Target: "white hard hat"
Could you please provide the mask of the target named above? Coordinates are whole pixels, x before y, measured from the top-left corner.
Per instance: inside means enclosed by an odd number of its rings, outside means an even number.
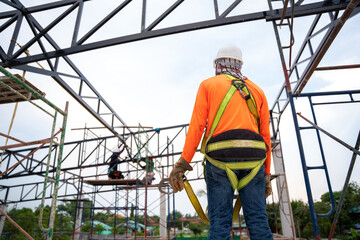
[[[216,62],[218,59],[229,58],[234,59],[240,61],[240,64],[243,64],[242,53],[242,51],[237,47],[233,45],[227,45],[220,48],[215,59],[214,60],[214,69],[216,66]]]

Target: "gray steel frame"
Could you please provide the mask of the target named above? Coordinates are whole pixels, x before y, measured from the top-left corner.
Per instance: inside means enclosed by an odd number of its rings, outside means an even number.
[[[15,42],[11,44],[6,54],[4,49],[0,48],[0,57],[5,67],[12,67],[38,61],[67,56],[72,54],[101,48],[141,40],[189,31],[251,21],[258,20],[274,21],[281,18],[282,9],[271,10],[229,17],[229,13],[243,1],[240,0],[234,1],[234,3],[220,15],[218,11],[218,7],[217,0],[214,0],[215,19],[154,30],[154,28],[178,7],[185,0],[178,0],[166,10],[153,22],[147,25],[145,21],[147,0],[143,0],[141,20],[141,31],[138,33],[90,43],[85,42],[107,22],[127,6],[133,0],[126,0],[88,32],[82,38],[78,39],[78,33],[83,6],[88,1],[64,1],[47,4],[41,6],[26,8],[17,0],[16,5],[17,10],[0,13],[0,19],[10,18],[0,29],[1,31],[17,20],[17,26],[14,32],[14,38],[16,41],[24,16],[32,28],[34,33],[34,37],[24,44],[23,48],[14,53]],[[74,25],[72,43],[68,48],[61,48],[55,44],[54,40],[47,33],[74,10],[78,9],[78,16]],[[294,11],[294,17],[300,17],[345,9],[349,1],[333,1],[320,2],[309,4],[296,4]],[[53,8],[63,7],[65,5],[71,5],[67,10],[47,26],[43,28],[32,15],[32,13],[47,10]],[[43,46],[42,49],[43,53],[28,57],[20,58],[20,55],[27,49],[35,43],[42,45],[41,40],[47,39],[54,47],[54,51],[47,51]],[[291,11],[286,11],[285,18],[291,17]],[[14,6],[7,1],[2,0],[2,2]]]

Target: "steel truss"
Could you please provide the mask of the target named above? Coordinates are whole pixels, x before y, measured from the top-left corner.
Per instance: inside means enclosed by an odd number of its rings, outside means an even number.
[[[290,103],[297,138],[299,151],[305,183],[315,239],[320,239],[320,233],[318,223],[318,218],[331,216],[335,209],[335,202],[332,190],[330,178],[327,167],[324,150],[319,130],[314,127],[300,127],[295,105],[295,98],[308,97],[310,109],[316,126],[317,122],[314,106],[319,105],[323,105],[353,103],[357,103],[360,101],[354,100],[354,96],[359,96],[360,90],[351,91],[301,94],[308,81],[316,70],[331,70],[355,68],[360,67],[359,64],[344,66],[338,66],[318,68],[320,62],[342,27],[348,19],[359,13],[360,9],[358,7],[360,1],[350,1],[342,14],[337,10],[333,12],[315,14],[314,19],[296,56],[292,57],[292,50],[294,43],[293,23],[294,19],[294,13],[297,5],[302,2],[285,1],[283,10],[290,8],[292,13],[291,18],[286,18],[283,13],[281,20],[273,20],[273,26],[277,42],[283,69],[285,81],[270,112],[273,132],[273,141],[280,143],[279,129],[281,116],[288,105]],[[323,171],[329,192],[332,206],[328,213],[316,213],[309,175],[309,171],[319,170]],[[321,155],[321,164],[317,166],[312,166],[306,161],[304,148],[300,131],[306,129],[315,129],[319,148]],[[330,102],[324,101],[313,104],[312,97],[316,96],[320,97],[327,96],[337,96],[342,95],[348,96],[348,100],[339,102]],[[289,31],[285,42],[280,33],[280,28],[285,26]],[[280,188],[278,183],[279,196],[286,196],[289,194],[280,191],[287,191],[287,188]],[[317,45],[313,39],[321,35],[321,40]],[[292,213],[290,213],[287,219],[293,225]],[[275,1],[268,0],[270,10]],[[276,152],[277,143],[272,147]],[[332,239],[333,229],[328,238]],[[281,184],[286,185],[286,177]],[[295,233],[294,226],[291,234]],[[351,150],[356,153],[353,147]],[[306,55],[310,51],[310,56]],[[343,186],[347,186],[346,182]],[[325,24],[323,23],[325,18]]]
[[[283,5],[275,9],[275,1],[268,0],[270,10],[240,15],[234,14],[234,10],[241,5],[242,0],[237,0],[222,12],[219,12],[218,0],[213,0],[213,18],[187,24],[182,24],[163,28],[159,27],[185,0],[176,1],[151,22],[147,22],[148,4],[146,0],[142,1],[139,18],[141,23],[132,34],[119,36],[109,39],[94,40],[92,37],[109,21],[136,1],[126,0],[121,3],[110,13],[85,34],[79,37],[79,30],[83,24],[81,20],[85,5],[91,1],[85,0],[81,1],[69,0],[55,2],[27,8],[19,1],[0,0],[14,9],[0,14],[0,19],[6,19],[0,27],[0,32],[13,27],[12,39],[6,48],[0,45],[0,57],[2,66],[28,71],[52,77],[59,84],[107,128],[112,132],[114,136],[68,143],[64,146],[68,153],[64,156],[59,197],[69,197],[74,196],[80,191],[79,184],[83,179],[106,175],[102,173],[90,174],[85,176],[75,172],[81,169],[96,169],[106,165],[108,160],[108,153],[103,146],[110,145],[108,141],[116,142],[119,138],[122,144],[126,144],[129,163],[133,162],[136,154],[131,146],[139,144],[136,139],[137,133],[132,131],[97,91],[70,59],[69,55],[96,49],[157,37],[184,32],[257,20],[264,20],[273,23],[275,36],[277,41],[285,79],[284,83],[271,110],[274,142],[280,139],[279,132],[279,127],[281,116],[290,102],[292,108],[295,126],[297,121],[294,102],[294,98],[299,96],[318,65],[322,57],[335,37],[342,23],[359,12],[359,1],[343,1],[337,0],[323,1],[307,4],[302,1],[278,1]],[[37,200],[39,196],[37,191],[38,185],[44,183],[40,180],[32,183],[7,186],[6,181],[2,184],[5,202],[12,203]],[[10,180],[30,176],[43,175],[44,157],[40,156],[34,156],[5,177]],[[314,21],[310,27],[301,47],[295,55],[292,48],[295,35],[292,28],[294,19],[306,16],[314,16]],[[57,40],[49,32],[74,12],[76,12],[69,46],[61,47]],[[34,13],[62,8],[63,12],[54,20],[45,26],[41,25],[34,16]],[[167,164],[161,167],[167,172],[172,164],[171,157],[180,154],[181,150],[170,152],[170,143],[153,155],[154,158],[167,159]],[[15,51],[16,43],[20,32],[25,24],[33,33],[33,37],[23,44],[19,50]],[[311,188],[307,185],[308,195],[314,230],[314,234],[318,239],[317,215],[313,207]],[[24,155],[32,149],[4,153],[7,161],[14,161]],[[104,148],[99,152],[104,152],[102,162],[95,164],[90,161],[98,148]],[[281,26],[288,28],[288,38],[289,42],[284,44],[279,30]],[[87,143],[95,145],[87,155],[80,159],[81,153]],[[16,189],[21,189],[21,196],[17,199],[8,199],[9,193]],[[73,72],[61,72],[57,69],[60,63],[66,63]],[[45,61],[47,66],[44,70],[30,64],[38,61]],[[68,79],[79,81],[79,88],[75,89],[70,86]],[[111,191],[103,187],[94,191],[89,189],[88,194]],[[186,125],[160,129],[160,132],[172,129],[186,129]],[[89,103],[90,99],[95,99],[99,102],[94,109]],[[196,170],[197,174],[193,179],[202,178],[202,171]],[[314,36],[320,36],[321,42],[311,42]],[[91,95],[83,95],[84,88],[91,91]],[[116,130],[120,125],[125,131],[121,134]],[[149,134],[158,134],[157,130],[148,130]],[[135,174],[136,170],[131,167],[128,174]],[[300,137],[299,143],[300,153],[303,151]],[[24,56],[27,50],[31,52],[32,56]],[[305,49],[310,51],[310,57],[304,53]],[[320,26],[320,19],[327,22]],[[76,165],[70,159],[76,158]],[[52,151],[56,152],[57,148],[53,147]],[[304,157],[301,162],[306,165]],[[357,66],[342,66],[344,67],[359,67]],[[76,151],[79,155],[74,157]],[[346,17],[344,13],[350,13]],[[306,172],[304,173],[306,183]],[[324,164],[326,170],[325,159]]]

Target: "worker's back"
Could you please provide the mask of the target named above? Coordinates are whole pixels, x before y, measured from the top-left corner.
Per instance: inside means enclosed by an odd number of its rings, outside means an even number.
[[[225,110],[217,127],[213,135],[214,136],[231,129],[247,129],[258,133],[258,127],[254,117],[249,110],[246,101],[237,91],[233,96]],[[219,106],[231,85],[231,79],[225,75],[218,75],[202,82],[200,88],[203,88],[205,96],[196,100],[198,101],[207,101],[208,121],[207,136]],[[247,78],[245,81],[250,91],[253,95],[257,106],[257,110],[260,114],[260,107],[263,103],[263,91]]]

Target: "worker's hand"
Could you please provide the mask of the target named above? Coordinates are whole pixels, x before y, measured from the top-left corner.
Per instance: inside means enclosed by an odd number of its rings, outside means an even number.
[[[269,175],[266,175],[265,178],[265,198],[267,198],[270,194],[271,196],[272,190],[272,186],[270,181],[271,177],[270,173]]]
[[[173,193],[175,193],[179,191],[182,191],[184,187],[183,180],[184,173],[188,170],[190,171],[194,169],[189,165],[189,164],[184,158],[180,157],[178,161],[176,162],[174,167],[170,174],[169,179],[170,184],[173,190]]]

